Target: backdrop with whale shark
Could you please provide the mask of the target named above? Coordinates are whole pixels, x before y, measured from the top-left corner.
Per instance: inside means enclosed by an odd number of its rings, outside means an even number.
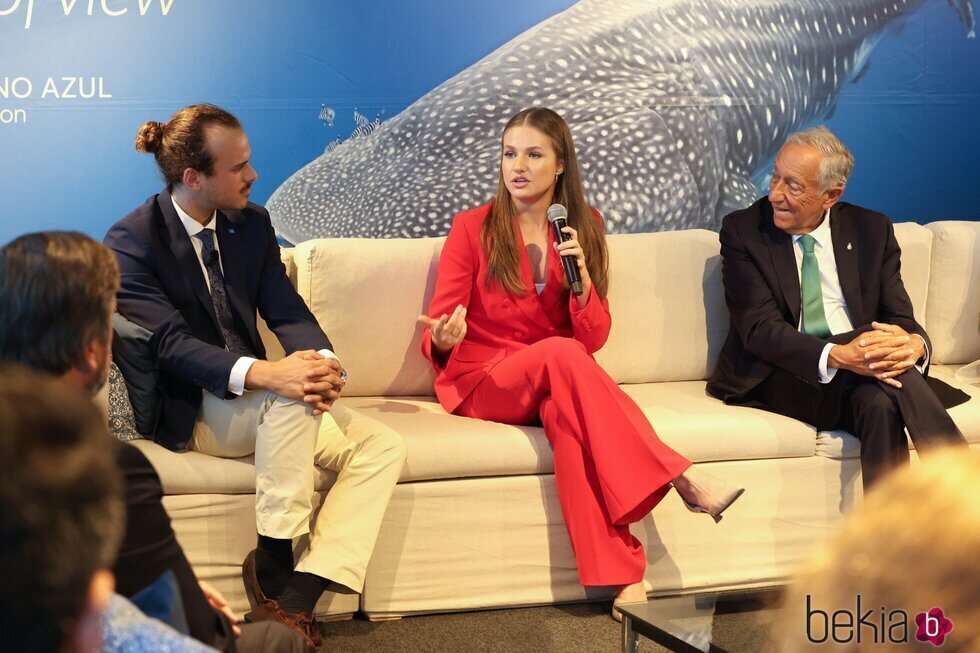
[[[346,142],[335,143],[278,188],[268,203],[278,229],[287,239],[300,240],[320,236],[418,237],[445,234],[453,214],[494,196],[501,127],[518,108],[548,105],[567,118],[576,140],[588,197],[605,217],[610,233],[700,227],[716,228],[724,214],[751,203],[766,188],[772,158],[789,133],[832,117],[844,86],[860,80],[887,28],[905,21],[924,0],[675,0],[583,0],[518,36],[445,82],[390,119],[363,124]],[[962,38],[974,38],[974,14],[969,0],[952,3],[962,25]]]
[[[209,101],[235,111],[247,130],[259,176],[251,200],[268,205],[279,234],[290,243],[316,237],[420,237],[446,234],[454,213],[490,200],[497,184],[500,130],[510,115],[530,105],[548,105],[563,114],[573,129],[589,201],[604,213],[610,233],[717,227],[722,216],[764,194],[774,154],[791,131],[825,122],[852,148],[858,162],[844,198],[901,220],[980,219],[980,39],[975,38],[974,0],[500,0],[430,0],[419,4],[384,0],[297,0],[286,4],[251,0],[112,0],[71,3],[0,0],[0,78],[29,77],[36,90],[28,98],[0,97],[0,242],[35,229],[72,228],[100,238],[110,225],[162,186],[151,157],[133,152],[135,131],[144,120],[164,120],[176,109],[192,102]],[[107,97],[41,97],[44,79],[71,75],[103,82]],[[2,118],[20,107],[30,116],[23,124],[5,124]]]

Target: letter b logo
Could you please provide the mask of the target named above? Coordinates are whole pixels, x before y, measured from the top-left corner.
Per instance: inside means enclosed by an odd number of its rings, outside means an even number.
[[[827,612],[817,609],[815,610],[811,608],[811,597],[808,593],[806,596],[806,614],[807,618],[806,633],[807,638],[810,643],[820,644],[827,641],[829,634],[829,616]],[[822,620],[822,626],[814,627],[814,617],[818,625]]]
[[[929,642],[936,646],[942,646],[946,638],[953,629],[953,622],[945,616],[942,609],[937,606],[926,612],[921,612],[916,615],[915,620],[917,626],[916,639],[921,642]]]

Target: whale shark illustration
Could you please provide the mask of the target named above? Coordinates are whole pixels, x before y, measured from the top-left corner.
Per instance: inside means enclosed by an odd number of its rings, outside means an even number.
[[[267,204],[279,234],[293,243],[316,237],[426,237],[446,234],[455,212],[487,202],[494,195],[498,176],[500,132],[509,117],[524,107],[543,105],[557,110],[572,128],[589,202],[603,213],[610,233],[652,231],[699,227],[716,228],[725,213],[749,205],[759,194],[773,157],[789,133],[815,123],[832,113],[842,88],[865,71],[870,53],[889,27],[896,25],[927,0],[584,0],[532,28],[431,91],[375,129],[342,142],[296,172],[275,191]],[[971,0],[949,0],[972,38],[975,22]]]

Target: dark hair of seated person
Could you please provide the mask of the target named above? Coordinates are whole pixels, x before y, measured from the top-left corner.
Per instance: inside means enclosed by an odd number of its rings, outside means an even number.
[[[123,529],[122,482],[109,446],[104,419],[87,395],[56,380],[15,365],[0,365],[0,580],[0,648],[6,651],[39,651],[56,652],[75,648],[76,637],[95,623],[102,611],[91,612],[93,579],[111,566]]]
[[[116,257],[110,250],[86,235],[76,232],[51,231],[22,235],[0,249],[0,361],[17,362],[58,376],[81,364],[85,344],[95,340],[108,342],[111,318],[119,285],[119,269]]]

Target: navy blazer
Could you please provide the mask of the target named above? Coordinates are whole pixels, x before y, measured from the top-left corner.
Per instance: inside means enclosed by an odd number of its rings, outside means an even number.
[[[817,387],[819,358],[826,343],[847,344],[859,333],[870,330],[872,320],[893,324],[921,336],[931,349],[927,333],[914,319],[912,304],[902,282],[900,271],[900,251],[891,221],[884,215],[842,202],[831,207],[830,224],[839,280],[854,330],[822,339],[800,332],[801,290],[792,236],[774,226],[772,205],[763,197],[750,207],[725,216],[720,233],[723,283],[732,323],[707,389],[710,394],[729,403],[738,403],[778,366]]]
[[[126,318],[152,332],[150,347],[160,374],[161,403],[153,435],[156,441],[173,450],[184,449],[191,437],[202,398],[201,388],[230,401],[236,396],[226,391],[230,373],[239,356],[226,351],[200,261],[173,205],[169,190],[163,191],[126,216],[109,230],[103,242],[116,253],[122,274],[117,310]],[[261,360],[266,354],[255,323],[257,310],[288,354],[305,349],[333,349],[331,344],[311,312],[287,278],[268,211],[250,202],[243,211],[217,212],[216,231],[227,293],[238,332]]]

